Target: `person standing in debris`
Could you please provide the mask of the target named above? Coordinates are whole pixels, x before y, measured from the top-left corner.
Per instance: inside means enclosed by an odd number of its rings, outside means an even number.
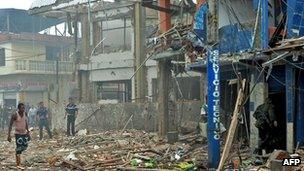
[[[258,151],[261,155],[263,149],[265,149],[267,153],[268,152],[272,152],[272,151],[274,148],[275,142],[272,130],[274,130],[278,125],[277,126],[277,121],[275,116],[272,103],[270,98],[267,98],[263,104],[257,107],[257,108],[253,115],[256,119],[256,121],[255,125],[258,129],[259,130],[259,134],[260,142]]]
[[[4,104],[2,116],[3,117],[2,120],[2,126],[3,130],[7,128],[9,124],[10,114],[11,114],[9,110],[9,107],[5,105]]]
[[[72,135],[75,136],[75,121],[77,117],[78,113],[78,109],[76,104],[74,102],[73,98],[70,97],[69,100],[69,104],[67,105],[65,111],[66,109],[65,118],[67,118],[67,136],[70,136],[72,131]]]
[[[13,126],[14,124],[15,128],[15,132],[16,148],[16,162],[17,166],[20,166],[21,162],[21,157],[19,156],[23,153],[22,152],[26,150],[28,146],[28,141],[30,141],[30,133],[28,127],[27,118],[27,114],[25,111],[25,105],[22,103],[20,103],[19,102],[17,111],[12,115],[9,126],[8,135],[7,139],[10,143],[12,139],[11,136],[12,125]]]
[[[41,102],[40,101],[39,106],[37,110],[37,119],[39,122],[39,140],[42,140],[43,138],[43,129],[45,126],[45,130],[46,129],[50,139],[52,139],[52,134],[49,127],[48,120],[49,116],[49,112],[47,108],[45,107],[43,102]]]
[[[37,108],[33,105],[32,105],[29,110],[29,114],[28,112],[29,118],[29,126],[31,127],[35,127],[36,123],[36,119],[34,118],[36,118]]]

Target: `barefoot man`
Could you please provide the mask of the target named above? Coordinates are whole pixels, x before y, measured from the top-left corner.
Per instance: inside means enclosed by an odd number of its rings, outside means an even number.
[[[12,125],[13,126],[14,124],[15,130],[16,150],[16,161],[17,167],[20,167],[21,162],[21,158],[20,157],[21,153],[27,149],[28,145],[28,141],[30,140],[30,136],[28,127],[27,118],[27,114],[25,111],[25,105],[22,103],[20,103],[19,102],[17,111],[11,116],[10,125],[9,123],[8,137],[7,139],[10,143],[12,139],[11,136]]]

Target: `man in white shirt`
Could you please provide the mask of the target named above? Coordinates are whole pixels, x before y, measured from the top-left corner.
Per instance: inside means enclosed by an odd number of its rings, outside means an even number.
[[[35,125],[35,118],[37,110],[37,108],[36,107],[32,105],[30,108],[28,113],[29,117],[29,123],[30,127],[34,127]]]

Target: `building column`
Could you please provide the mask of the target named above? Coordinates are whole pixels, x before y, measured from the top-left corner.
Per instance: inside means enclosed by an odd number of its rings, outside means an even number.
[[[301,90],[296,90],[298,91],[298,101],[299,99],[298,105],[297,122],[297,129],[296,142],[299,143],[300,146],[304,145],[304,91],[301,91],[304,90],[304,77],[302,76],[303,77],[299,77],[299,84],[298,82],[299,88]],[[300,72],[302,71],[298,71]],[[300,74],[302,73],[298,73]]]
[[[158,114],[158,136],[161,138],[165,138],[169,128],[169,108],[168,104],[169,100],[169,85],[171,74],[170,68],[171,66],[171,61],[169,60],[161,60],[163,61],[159,61],[157,65],[158,69],[157,77],[158,83],[158,102],[157,106]],[[167,13],[163,12],[159,12],[159,22],[161,23],[159,27],[160,27],[161,32],[165,32],[171,28],[171,15]],[[166,8],[170,8],[170,0],[158,0],[159,7],[160,6]]]
[[[143,8],[139,2],[136,2],[134,6],[134,33],[135,31],[134,38],[135,47],[134,52],[134,56],[135,60],[134,65],[134,71],[137,72],[135,76],[135,96],[136,102],[144,102],[146,99],[147,94],[148,96],[147,79],[147,68],[145,64],[143,64],[146,58],[145,43],[145,24],[146,26],[145,21],[146,17],[145,12],[145,8]],[[137,68],[141,67],[139,70]]]
[[[166,135],[169,129],[169,86],[171,75],[170,69],[171,61],[169,60],[161,60],[163,61],[159,61],[157,67],[158,65],[158,102],[157,106],[158,112],[158,134],[160,138],[164,138]]]
[[[265,100],[268,96],[268,84],[263,82],[263,77],[258,80],[257,79],[259,78],[257,78],[259,74],[258,72],[254,72],[251,76],[250,89],[252,92],[250,96],[250,147],[251,149],[255,149],[259,147],[259,134],[258,129],[255,125],[256,121],[256,119],[253,115],[258,106],[259,106],[265,102]],[[256,85],[255,84],[257,82],[258,82]],[[254,88],[252,91],[253,86]]]
[[[294,120],[295,106],[295,73],[294,69],[291,65],[287,64],[285,66],[285,81],[286,87],[285,85],[286,91],[286,125],[287,123],[286,129],[287,127],[286,134],[287,134],[286,137],[287,151],[289,152],[293,152],[294,146],[294,132],[295,134],[294,128],[294,124],[295,118]]]
[[[81,19],[81,23],[82,43],[82,56],[80,60],[80,64],[87,64],[89,59],[91,55],[92,47],[90,44],[90,32],[92,29],[90,31],[90,25],[88,16],[87,9],[83,9]],[[92,87],[90,83],[89,76],[89,71],[78,71],[78,85],[80,93],[80,99],[78,99],[82,102],[91,102],[92,100]],[[98,28],[98,23],[95,23],[95,28]],[[93,37],[99,37],[98,35],[94,35]],[[96,33],[99,34],[98,30]]]

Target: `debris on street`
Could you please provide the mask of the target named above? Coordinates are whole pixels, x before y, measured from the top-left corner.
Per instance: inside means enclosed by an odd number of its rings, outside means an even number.
[[[163,140],[158,140],[156,135],[140,131],[130,130],[132,131],[124,131],[121,135],[121,131],[110,131],[94,134],[84,134],[74,137],[65,137],[65,135],[60,133],[56,135],[54,139],[39,141],[35,139],[30,142],[28,151],[24,153],[24,157],[21,165],[27,169],[37,169],[45,168],[45,170],[52,169],[62,169],[66,168],[76,170],[113,170],[111,169],[128,170],[138,168],[139,170],[148,168],[161,169],[188,170],[192,168],[198,168],[202,169],[206,168],[207,162],[205,139],[192,134],[180,136],[180,141],[170,144]],[[15,169],[15,163],[13,154],[15,149],[13,144],[2,140],[0,154],[4,157],[0,159],[0,169]],[[33,137],[37,137],[37,131],[33,131]]]

